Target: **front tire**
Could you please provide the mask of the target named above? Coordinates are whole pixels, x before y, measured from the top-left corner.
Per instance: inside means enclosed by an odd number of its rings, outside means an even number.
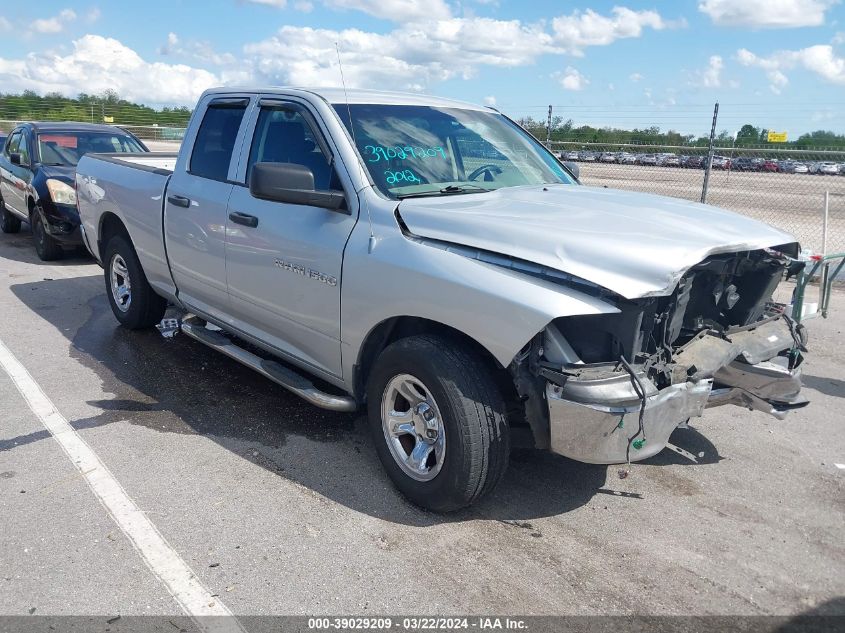
[[[377,359],[368,383],[368,414],[371,433],[381,462],[396,487],[414,504],[436,512],[450,512],[466,507],[489,493],[500,480],[507,467],[510,446],[505,404],[489,367],[476,352],[462,342],[432,335],[424,335],[402,339],[388,346]]]
[[[63,254],[63,250],[60,244],[51,236],[47,232],[42,219],[39,209],[37,207],[32,210],[31,219],[31,227],[37,255],[43,261],[54,261],[62,258]]]
[[[149,284],[133,247],[127,238],[119,235],[111,237],[106,246],[104,260],[104,274],[107,294],[112,311],[122,326],[133,330],[150,328],[161,321],[167,308],[167,301],[156,294]]]

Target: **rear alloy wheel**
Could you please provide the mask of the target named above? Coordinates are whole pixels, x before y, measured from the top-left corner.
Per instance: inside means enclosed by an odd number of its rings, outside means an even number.
[[[51,236],[47,232],[42,220],[39,209],[37,207],[32,211],[31,218],[31,225],[36,252],[39,258],[43,261],[52,261],[60,259],[63,255],[63,250],[58,242]]]
[[[152,327],[161,321],[167,308],[167,301],[155,293],[149,284],[134,249],[128,239],[121,235],[117,235],[108,240],[104,254],[104,276],[109,302],[116,319],[125,327],[132,329],[143,329]]]
[[[11,234],[18,233],[21,228],[21,220],[6,209],[5,204],[2,197],[0,197],[0,231],[7,234]]]

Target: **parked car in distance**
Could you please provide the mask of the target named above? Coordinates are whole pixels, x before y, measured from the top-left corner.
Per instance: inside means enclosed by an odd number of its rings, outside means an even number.
[[[682,157],[681,166],[685,168],[692,168],[699,169],[704,167],[706,157],[701,155],[691,155],[689,156]]]
[[[637,160],[638,164],[645,165],[656,165],[657,158],[655,154],[640,154]]]
[[[729,157],[718,155],[714,155],[712,160],[711,169],[731,169],[731,160]]]
[[[797,162],[790,160],[779,160],[777,166],[777,171],[781,173],[795,173]]]
[[[629,152],[621,152],[618,157],[618,162],[621,164],[635,164],[637,161],[637,155],[633,153]]]
[[[833,162],[823,162],[818,164],[817,173],[824,175],[837,175],[839,172],[839,165]]]
[[[578,160],[586,162],[595,162],[597,159],[597,153],[590,151],[580,151],[579,154]]]
[[[65,247],[81,246],[74,175],[77,163],[85,153],[140,153],[148,151],[144,144],[132,134],[112,126],[69,122],[51,123],[25,123],[15,127],[9,135],[0,155],[0,229],[4,233],[18,233],[23,220],[31,225],[36,252],[40,259],[47,261],[61,258]]]
[[[603,152],[600,157],[600,161],[606,163],[617,163],[617,152]]]
[[[765,159],[761,166],[761,171],[771,172],[775,172],[779,171],[779,164],[778,160],[774,159]]]
[[[739,171],[760,171],[762,168],[763,160],[758,158],[746,157],[738,157],[733,160],[732,169]]]
[[[804,163],[799,162],[794,165],[793,173],[799,174],[797,173],[805,174],[809,173],[809,167]]]
[[[571,151],[560,152],[560,156],[562,160],[571,161],[575,161],[579,160],[579,152],[576,150],[569,150]]]
[[[676,154],[672,153],[661,153],[656,158],[656,164],[660,166],[672,167],[676,167],[680,166],[680,162],[679,158]]]
[[[365,406],[373,446],[393,484],[415,503],[435,511],[458,510],[492,491],[508,466],[511,427],[528,431],[537,447],[594,465],[645,460],[666,448],[672,431],[711,407],[732,404],[777,416],[808,403],[800,394],[802,329],[767,306],[773,289],[801,250],[794,237],[756,220],[707,205],[636,192],[580,186],[541,143],[500,114],[483,107],[430,97],[378,91],[278,88],[206,90],[194,110],[178,155],[85,155],[76,174],[85,245],[104,268],[107,298],[117,321],[128,329],[154,328],[171,302],[181,313],[181,333],[244,364],[319,407],[348,412]],[[169,367],[156,368],[170,380]]]

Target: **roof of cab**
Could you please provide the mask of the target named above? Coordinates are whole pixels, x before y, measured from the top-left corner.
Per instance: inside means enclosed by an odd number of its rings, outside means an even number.
[[[492,108],[466,102],[416,93],[393,92],[389,91],[357,89],[329,88],[269,87],[246,87],[214,88],[206,91],[206,94],[216,94],[223,95],[235,93],[242,94],[258,94],[301,95],[307,93],[318,96],[331,104],[368,104],[391,105],[411,105],[458,108],[488,111]]]

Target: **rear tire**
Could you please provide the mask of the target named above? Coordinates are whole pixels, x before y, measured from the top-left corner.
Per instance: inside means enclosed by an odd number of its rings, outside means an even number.
[[[131,242],[125,236],[117,235],[110,238],[105,248],[104,265],[104,275],[107,294],[113,313],[122,326],[133,330],[150,328],[161,321],[167,308],[167,301],[155,293],[149,284]]]
[[[7,234],[14,234],[19,232],[21,228],[21,220],[8,211],[1,196],[0,199],[0,231]]]
[[[462,342],[432,335],[422,335],[399,340],[386,348],[377,359],[368,383],[368,414],[371,433],[381,462],[396,487],[414,504],[436,512],[450,512],[466,507],[489,493],[500,480],[508,464],[510,445],[505,403],[488,366],[475,351]]]
[[[31,213],[31,227],[37,255],[43,261],[54,261],[62,258],[63,254],[63,250],[60,244],[51,236],[47,232],[44,226],[39,209],[36,206]]]

